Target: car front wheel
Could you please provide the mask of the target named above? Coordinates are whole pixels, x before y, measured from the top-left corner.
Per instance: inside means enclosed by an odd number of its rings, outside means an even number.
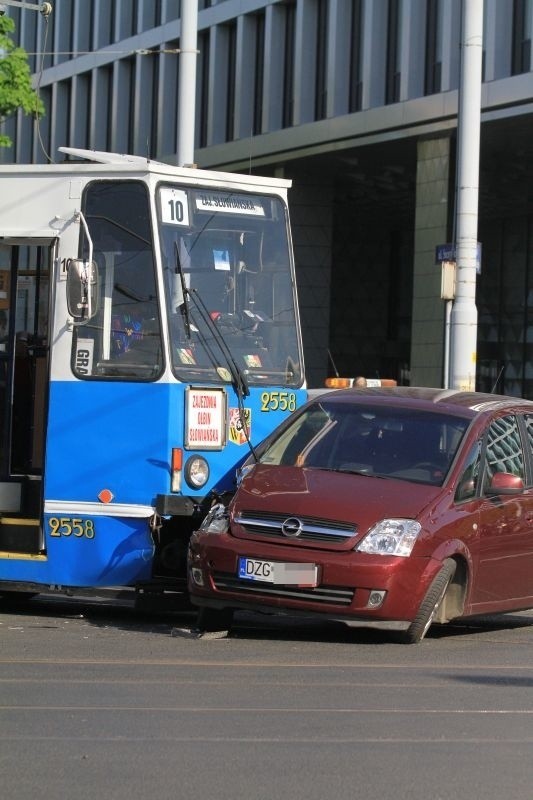
[[[452,559],[446,559],[441,569],[436,576],[430,586],[427,592],[415,618],[407,630],[402,635],[401,640],[405,643],[410,644],[414,644],[419,642],[423,639],[436,616],[456,569],[456,562]]]

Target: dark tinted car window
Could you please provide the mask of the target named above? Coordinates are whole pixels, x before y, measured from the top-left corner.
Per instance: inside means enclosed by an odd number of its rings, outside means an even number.
[[[407,480],[438,485],[442,484],[469,421],[444,414],[428,413],[402,408],[396,409],[323,402],[313,404],[297,417],[285,431],[272,442],[260,459],[264,463],[298,466],[395,477]]]
[[[533,456],[533,415],[525,415],[524,419],[526,424],[527,436],[527,440],[529,451]]]
[[[481,443],[479,440],[472,448],[465,461],[465,466],[462,474],[458,482],[455,498],[457,502],[468,500],[475,496],[477,491],[481,470]]]
[[[524,479],[524,456],[517,419],[514,415],[511,415],[493,420],[488,430],[485,461],[484,489],[486,489],[495,473],[499,472],[512,474]]]

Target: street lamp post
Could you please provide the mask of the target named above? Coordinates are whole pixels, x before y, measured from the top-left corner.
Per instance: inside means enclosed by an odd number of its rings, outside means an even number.
[[[462,51],[458,117],[458,150],[456,195],[456,255],[457,265],[455,298],[451,315],[450,386],[456,390],[475,391],[477,339],[477,310],[475,300],[477,268],[477,250],[480,132],[483,23],[483,0],[463,0],[462,27]]]
[[[179,82],[178,91],[178,123],[177,160],[178,166],[190,165],[194,163],[195,106],[196,90],[197,33],[198,0],[182,0],[180,43]]]

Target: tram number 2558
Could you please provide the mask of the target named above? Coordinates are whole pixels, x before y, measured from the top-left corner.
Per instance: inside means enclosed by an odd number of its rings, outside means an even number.
[[[261,412],[276,411],[288,411],[293,412],[296,408],[296,396],[293,392],[279,391],[271,391],[261,393]]]
[[[92,519],[77,518],[61,517],[63,518],[49,517],[49,523],[50,535],[53,537],[69,537],[93,539],[95,536],[95,525]]]

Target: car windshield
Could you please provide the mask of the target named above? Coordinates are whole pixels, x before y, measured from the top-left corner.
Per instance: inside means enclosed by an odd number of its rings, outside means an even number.
[[[414,482],[442,485],[468,424],[468,420],[440,413],[430,413],[403,408],[380,407],[321,401],[308,407],[270,444],[260,458],[261,463],[322,469],[401,479]]]
[[[222,351],[221,342],[227,347],[250,385],[276,385],[299,386],[303,380],[297,322],[294,280],[286,207],[279,197],[190,189],[161,184],[158,191],[159,226],[170,326],[173,370],[180,380],[200,379],[219,382],[228,380],[227,359]]]

